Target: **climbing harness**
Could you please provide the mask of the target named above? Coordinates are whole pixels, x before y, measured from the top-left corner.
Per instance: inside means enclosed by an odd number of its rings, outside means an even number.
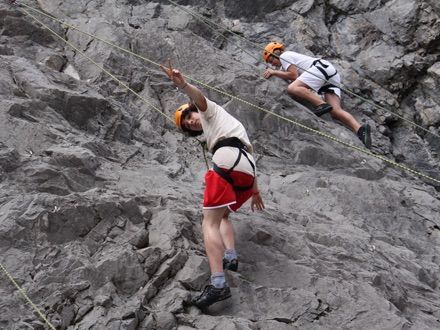
[[[330,64],[325,64],[322,59],[315,59],[310,67],[314,67],[320,71],[325,78],[326,82],[317,92],[319,93],[317,94],[322,94],[328,92],[332,92],[331,88],[339,88],[333,84],[329,82],[331,78],[337,75],[338,73],[336,69],[334,73],[330,75],[327,71],[327,68],[329,68]]]
[[[336,69],[335,72],[333,74],[329,75],[326,70],[330,65],[326,64],[322,62],[324,60],[320,59],[315,59],[317,60],[314,60],[311,66],[311,67],[315,67],[322,73],[326,80],[328,82],[332,77],[337,75],[338,73]]]
[[[227,170],[223,169],[219,167],[213,162],[213,170],[218,174],[225,180],[232,185],[233,189],[237,191],[244,191],[252,189],[254,182],[247,186],[239,186],[235,185],[233,180],[231,174],[233,170],[239,163],[242,155],[247,159],[251,166],[253,170],[253,176],[255,179],[255,165],[250,159],[247,153],[247,148],[245,144],[243,144],[241,140],[236,137],[232,137],[221,140],[215,144],[212,151],[213,155],[219,148],[226,147],[233,147],[239,150],[238,156],[235,162],[231,168]]]

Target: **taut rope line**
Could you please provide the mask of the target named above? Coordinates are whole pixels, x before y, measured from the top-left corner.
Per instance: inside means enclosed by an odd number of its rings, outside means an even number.
[[[16,288],[24,298],[32,307],[34,310],[44,322],[48,325],[51,330],[56,330],[55,328],[39,309],[31,300],[26,293],[18,284],[12,276],[0,262],[0,267],[2,271],[11,282]]]

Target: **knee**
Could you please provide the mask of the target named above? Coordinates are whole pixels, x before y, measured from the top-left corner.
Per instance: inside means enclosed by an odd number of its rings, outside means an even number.
[[[287,89],[287,92],[292,95],[294,95],[294,96],[298,94],[298,87],[293,84],[290,84]]]
[[[203,231],[208,230],[219,230],[221,221],[215,221],[217,220],[209,217],[204,217],[202,223],[202,229]]]
[[[337,106],[333,106],[333,108],[331,112],[330,113],[331,117],[335,119],[337,119],[341,118],[344,114],[345,111],[341,108]]]

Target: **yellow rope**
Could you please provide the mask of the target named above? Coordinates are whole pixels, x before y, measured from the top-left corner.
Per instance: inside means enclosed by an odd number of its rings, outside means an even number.
[[[393,161],[381,155],[376,154],[364,148],[361,148],[341,140],[336,137],[312,128],[294,120],[278,114],[274,112],[253,104],[250,102],[217,88],[204,83],[187,75],[181,74],[186,78],[200,85],[248,105],[253,108],[274,116],[280,119],[293,124],[306,130],[314,133],[352,149],[381,160],[386,163],[415,175],[429,180],[438,184],[440,184],[440,180],[427,175],[419,171]],[[159,67],[161,64],[119,46],[82,30],[74,26],[45,13],[30,7],[24,4],[20,4],[20,6],[24,6],[58,22],[63,25],[78,31],[94,39],[99,40],[115,48],[132,55],[149,63]],[[26,14],[30,16],[51,32],[70,46],[82,54],[94,64],[105,72],[118,82],[146,102],[144,103],[150,104],[141,96],[122,82],[116,77],[102,67],[85,54],[84,54],[77,48],[48,27],[28,12],[23,10]],[[174,121],[169,117],[167,116],[157,108],[151,105],[151,106],[164,115],[171,121]]]
[[[12,283],[17,289],[25,299],[32,307],[35,311],[40,317],[49,327],[50,329],[55,330],[57,330],[55,328],[43,314],[40,310],[31,300],[26,293],[18,284],[15,280],[1,263],[0,262],[0,267],[3,272],[6,276]]]

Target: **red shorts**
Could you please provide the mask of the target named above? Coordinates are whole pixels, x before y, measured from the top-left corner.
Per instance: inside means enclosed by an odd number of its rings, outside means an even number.
[[[205,175],[205,186],[203,208],[206,209],[212,209],[227,206],[234,212],[240,208],[252,195],[252,188],[244,191],[235,191],[230,183],[229,183],[213,170],[209,170]],[[243,172],[233,171],[230,174],[236,186],[248,186],[253,184],[254,177],[251,175]]]

